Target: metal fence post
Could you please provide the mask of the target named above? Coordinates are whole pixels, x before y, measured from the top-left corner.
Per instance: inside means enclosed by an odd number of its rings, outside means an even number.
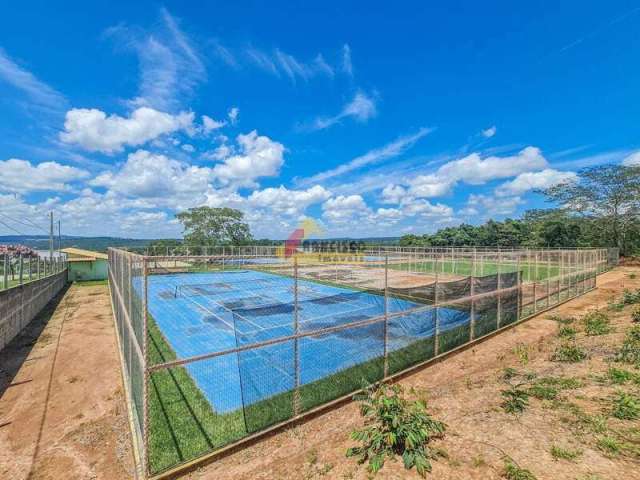
[[[23,256],[21,253],[19,256],[19,285],[22,285],[23,283]]]
[[[143,328],[142,363],[141,367],[143,371],[143,431],[144,455],[147,472],[150,472],[149,457],[149,399],[148,386],[151,380],[148,368],[148,282],[147,259],[145,256],[142,260],[143,286]]]
[[[3,269],[4,267],[3,274],[3,288],[6,289],[8,288],[8,280],[9,260],[9,256],[7,252],[4,256]]]
[[[434,295],[434,306],[435,328],[435,335],[434,356],[437,356],[439,353],[439,332],[440,328],[439,324],[438,303],[438,257],[436,254],[435,261],[435,272]]]
[[[385,379],[388,375],[388,255],[385,255],[384,287],[384,343],[383,347],[384,355],[384,371],[383,376]]]
[[[298,265],[297,254],[294,253],[294,330],[295,334],[294,347],[294,365],[295,381],[293,403],[294,416],[300,414],[300,369],[299,340],[298,336],[299,332],[298,291]]]
[[[499,329],[501,326],[502,309],[501,300],[501,291],[502,287],[501,276],[501,269],[502,253],[500,249],[498,249],[497,266],[497,328]],[[530,263],[529,265],[529,271],[530,269]]]

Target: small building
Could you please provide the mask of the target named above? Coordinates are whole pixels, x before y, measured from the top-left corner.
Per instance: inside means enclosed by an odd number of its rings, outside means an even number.
[[[68,281],[106,280],[108,273],[108,256],[102,253],[76,248],[65,248],[60,251],[66,255],[68,263]]]

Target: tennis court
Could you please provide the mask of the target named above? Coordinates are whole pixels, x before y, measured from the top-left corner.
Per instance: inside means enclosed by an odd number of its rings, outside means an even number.
[[[149,311],[168,343],[180,359],[294,335],[296,331],[295,318],[299,319],[297,333],[309,332],[385,316],[385,300],[383,295],[344,288],[301,279],[297,283],[297,304],[294,299],[296,286],[293,278],[254,270],[234,270],[223,272],[156,275],[148,277]],[[220,356],[215,370],[198,368],[198,362],[186,364],[186,369],[215,412],[226,413],[295,388],[295,364],[296,346],[294,341],[286,341],[263,348],[247,350],[237,355]],[[300,385],[308,384],[356,365],[384,355],[384,321],[321,335],[301,337],[297,348],[299,357]],[[389,296],[387,306],[388,314],[407,313],[395,317],[388,327],[387,342],[389,352],[402,348],[409,343],[435,334],[435,309],[425,309],[425,305]],[[438,308],[439,331],[446,331],[469,321],[468,316],[457,310]]]

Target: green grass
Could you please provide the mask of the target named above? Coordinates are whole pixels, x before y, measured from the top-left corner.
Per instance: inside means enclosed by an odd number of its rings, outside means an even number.
[[[523,281],[539,281],[558,276],[561,268],[557,265],[538,264],[537,270],[535,264],[520,263],[519,265],[513,264],[501,264],[498,270],[498,263],[494,261],[486,261],[481,263],[478,259],[474,273],[473,262],[469,260],[459,259],[453,261],[447,260],[446,255],[444,260],[438,260],[437,265],[437,269],[438,273],[450,274],[466,276],[485,276],[497,274],[499,269],[501,273],[515,272],[519,268],[522,273]],[[422,260],[418,259],[416,262],[396,263],[389,263],[389,269],[433,274],[436,270],[436,262],[432,260]]]
[[[575,461],[583,453],[580,449],[573,450],[555,445],[553,445],[550,450],[551,456],[556,460],[562,460]]]
[[[77,286],[92,286],[107,285],[109,280],[105,279],[103,280],[94,280],[76,281],[72,282]]]

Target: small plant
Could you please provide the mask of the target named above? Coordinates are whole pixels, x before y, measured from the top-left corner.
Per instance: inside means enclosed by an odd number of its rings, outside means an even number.
[[[507,384],[509,388],[500,391],[503,399],[501,406],[504,411],[508,413],[515,414],[522,413],[528,405],[529,392],[527,388],[535,378],[535,374],[531,373],[521,373],[513,368],[509,367],[504,369],[503,376],[503,382]]]
[[[561,316],[561,315],[554,314],[547,317],[551,320],[558,322],[559,324],[566,325],[574,323],[575,319],[575,318],[570,316],[566,317]]]
[[[522,366],[526,366],[528,364],[529,360],[529,348],[527,345],[523,344],[517,344],[513,351],[514,351],[514,353],[518,358]]]
[[[590,336],[607,334],[612,331],[609,318],[607,314],[599,310],[592,310],[583,317],[583,321],[585,325],[585,333]]]
[[[633,280],[634,279],[636,279],[637,275],[636,273],[630,273],[628,276],[629,278]]]
[[[631,317],[632,321],[636,323],[640,323],[640,307],[638,307],[632,312]]]
[[[553,445],[550,451],[552,457],[556,460],[566,460],[573,461],[577,458],[582,454],[582,450],[573,450],[567,449],[554,445]]]
[[[623,420],[634,420],[640,418],[640,400],[636,397],[625,392],[619,391],[614,399],[611,414],[616,418]]]
[[[587,353],[580,346],[575,343],[566,342],[562,344],[557,348],[552,357],[552,360],[555,361],[567,363],[576,363],[581,361],[587,358]]]
[[[632,291],[626,288],[623,292],[621,303],[625,305],[629,305],[633,304],[640,303],[640,289],[635,290],[637,291]]]
[[[575,337],[577,332],[576,332],[575,328],[568,326],[561,326],[558,330],[558,337],[565,339],[574,339]]]
[[[621,452],[622,448],[621,444],[613,437],[606,436],[600,438],[597,442],[597,446],[603,451],[608,454],[613,455],[617,455]]]
[[[527,469],[522,468],[517,465],[511,460],[507,459],[509,460],[505,460],[505,466],[504,477],[508,480],[536,480],[535,476],[532,472]]]
[[[617,361],[629,364],[640,365],[640,325],[635,325],[629,329],[626,334],[621,347],[616,356]]]
[[[612,367],[607,370],[607,376],[611,383],[619,385],[627,383],[627,382],[635,379],[636,375],[626,370]]]
[[[375,474],[383,467],[387,458],[392,458],[397,455],[402,457],[405,468],[410,469],[415,466],[418,474],[424,477],[431,469],[431,459],[438,457],[438,452],[428,445],[433,439],[442,438],[446,427],[443,423],[432,418],[429,414],[423,401],[409,401],[403,395],[403,389],[398,385],[390,386],[383,384],[377,388],[368,386],[363,393],[353,398],[360,401],[360,411],[365,420],[365,428],[352,432],[351,438],[363,445],[350,448],[346,452],[347,457],[357,457],[359,463],[368,462],[368,470]]]

